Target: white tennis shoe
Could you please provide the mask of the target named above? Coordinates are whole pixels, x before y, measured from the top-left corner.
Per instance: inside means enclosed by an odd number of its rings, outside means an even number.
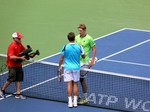
[[[68,107],[71,108],[73,107],[73,103],[72,102],[68,102]]]

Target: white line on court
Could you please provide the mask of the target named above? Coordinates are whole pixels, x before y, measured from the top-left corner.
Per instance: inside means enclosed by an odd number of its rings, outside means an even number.
[[[55,77],[51,78],[47,80],[41,82],[33,85],[21,90],[21,92],[25,91],[38,86],[48,82],[57,78],[58,77]],[[6,98],[13,96],[11,95],[7,95]],[[0,98],[0,100],[3,100],[5,98]],[[13,93],[16,94],[16,93],[17,92]]]
[[[39,60],[40,61],[45,60],[46,59],[57,55],[61,53],[59,51],[58,53],[51,55],[47,57],[45,57]]]
[[[28,87],[21,90],[21,92],[24,92],[25,91],[33,88],[46,83],[53,80],[57,79],[57,76],[53,77],[44,81],[41,82]],[[49,64],[47,65],[51,64],[50,65],[58,66],[58,64],[54,63],[48,62],[36,61],[41,63],[44,64]],[[11,95],[7,95],[6,98],[13,96],[10,94]],[[0,98],[0,100],[3,100],[5,98]],[[15,93],[17,92],[13,93],[13,94],[17,94]],[[35,61],[35,63],[36,63],[36,62]],[[29,63],[29,65],[30,65],[30,64]],[[62,75],[63,77],[63,74]]]
[[[128,28],[123,28],[126,30],[127,29],[128,30],[132,30],[145,32],[150,32],[150,30],[144,30],[140,29]]]
[[[93,40],[95,40],[95,41],[103,38],[114,34],[120,32],[124,30],[132,30],[146,32],[150,32],[149,30],[144,30],[131,28],[124,28],[113,32],[99,37]],[[39,60],[42,61],[43,60],[57,55],[61,53],[59,51],[58,53],[51,55],[47,57],[45,57]]]
[[[126,51],[141,45],[150,41],[150,39],[144,41],[139,43],[127,48],[112,54],[98,60],[97,62],[99,62],[106,59],[119,54]]]
[[[94,40],[98,40],[103,38],[114,34],[120,32],[124,30],[126,30],[126,28],[124,28],[113,32],[99,37],[94,39]]]
[[[99,37],[93,40],[95,40],[95,41],[103,38],[110,35],[120,32],[126,29],[127,28],[124,28],[113,32]],[[46,59],[57,55],[61,53],[59,51],[58,53],[45,57],[39,60],[41,61]]]
[[[150,65],[147,64],[137,63],[124,61],[114,60],[109,59],[106,59],[102,61],[107,61],[120,63],[129,64],[141,66],[150,67]]]
[[[95,72],[102,73],[112,75],[126,77],[130,78],[134,78],[139,79],[146,80],[150,81],[150,78],[146,78],[135,76],[130,76],[125,74],[121,74],[110,72],[103,71],[97,70],[90,70]],[[130,47],[123,50],[115,53],[113,54],[98,60],[99,61],[106,60],[108,58],[123,52],[132,48],[136,47],[149,41],[150,41],[150,39],[145,41]],[[37,86],[41,84],[43,84],[52,80],[56,79],[58,77],[53,77],[53,78],[40,82],[42,83],[38,83],[36,84],[21,90],[21,92],[22,92],[26,90],[30,89]],[[119,30],[103,36],[95,39],[96,40],[101,39],[102,38],[113,34],[124,30],[127,29],[131,29],[129,28],[126,28]],[[59,54],[61,52],[54,54],[50,56],[40,59],[39,61],[41,61],[48,58]],[[13,95],[7,95],[6,98],[10,97],[11,96]],[[3,100],[5,98],[0,98],[0,100]]]

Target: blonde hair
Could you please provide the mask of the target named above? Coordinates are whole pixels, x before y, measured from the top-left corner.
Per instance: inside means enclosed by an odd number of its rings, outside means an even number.
[[[81,28],[82,30],[86,30],[86,25],[84,24],[79,24],[78,28]]]

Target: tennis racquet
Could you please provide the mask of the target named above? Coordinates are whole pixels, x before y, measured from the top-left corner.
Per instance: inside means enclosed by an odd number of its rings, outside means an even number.
[[[61,82],[62,76],[62,70],[58,70],[57,73],[57,77],[59,82]]]
[[[88,63],[81,64],[81,68],[80,73],[81,78],[84,78],[89,71],[88,68],[89,70],[92,66],[89,65],[90,61],[91,63],[92,58],[91,58]],[[94,65],[97,61],[97,57],[95,57],[94,61]]]

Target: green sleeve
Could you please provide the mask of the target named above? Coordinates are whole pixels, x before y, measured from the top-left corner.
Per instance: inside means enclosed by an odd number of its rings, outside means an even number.
[[[95,44],[94,40],[91,36],[90,41],[90,45],[92,48]]]

